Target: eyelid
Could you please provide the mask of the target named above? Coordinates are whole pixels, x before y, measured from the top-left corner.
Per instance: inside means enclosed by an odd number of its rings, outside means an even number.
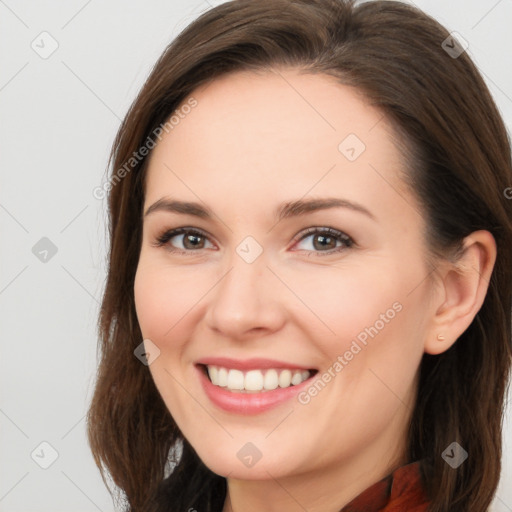
[[[327,257],[341,254],[350,249],[356,248],[357,245],[352,237],[346,233],[340,230],[327,226],[314,226],[304,230],[294,238],[294,246],[312,235],[324,235],[330,237],[334,237],[336,240],[341,242],[341,246],[323,251],[318,250],[298,249],[292,249],[292,252],[305,252],[309,255],[313,255],[317,257]]]
[[[324,234],[332,236],[345,244],[345,247],[339,247],[325,251],[318,251],[303,249],[299,249],[295,251],[304,251],[318,255],[332,255],[347,250],[357,245],[352,237],[343,231],[327,226],[311,226],[298,233],[292,240],[293,246],[305,239],[314,234]],[[199,236],[206,239],[211,243],[212,236],[204,230],[190,226],[183,226],[175,228],[167,229],[160,232],[156,239],[151,245],[158,247],[167,246],[170,240],[177,236],[185,234],[191,234]],[[186,250],[174,248],[166,248],[170,253],[191,254],[202,252],[203,248],[195,250]]]
[[[340,230],[326,226],[313,226],[302,231],[294,237],[293,241],[294,243],[299,242],[306,238],[312,234],[325,234],[334,236],[341,240],[342,240],[355,246],[355,242],[351,236],[344,232]]]
[[[170,239],[183,234],[192,234],[200,236],[206,239],[212,243],[211,240],[212,237],[209,233],[202,229],[189,226],[176,227],[178,228],[165,229],[159,232],[154,241],[151,245],[158,247],[165,246],[167,245]],[[200,252],[196,251],[189,250],[185,251],[177,248],[173,248],[168,250],[171,252],[178,252],[185,253]]]

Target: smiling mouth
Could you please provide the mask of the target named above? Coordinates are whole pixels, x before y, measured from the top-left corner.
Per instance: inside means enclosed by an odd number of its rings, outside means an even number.
[[[235,393],[260,393],[269,392],[279,388],[281,389],[296,386],[313,377],[318,371],[314,369],[305,370],[301,369],[276,368],[258,369],[254,369],[246,371],[214,365],[197,364],[199,367],[213,385]]]

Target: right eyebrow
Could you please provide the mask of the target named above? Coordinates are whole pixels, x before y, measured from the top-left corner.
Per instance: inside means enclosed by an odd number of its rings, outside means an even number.
[[[152,213],[158,211],[162,211],[192,215],[202,218],[208,219],[212,218],[211,212],[199,203],[173,200],[163,197],[151,205],[145,212],[144,217],[146,217]]]

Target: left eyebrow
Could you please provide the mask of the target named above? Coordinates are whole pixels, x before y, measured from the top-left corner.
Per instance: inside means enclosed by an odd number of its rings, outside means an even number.
[[[312,212],[336,207],[350,209],[363,214],[376,221],[375,216],[366,208],[360,204],[341,198],[324,198],[316,199],[312,199],[304,200],[303,199],[284,203],[279,206],[276,211],[276,216],[279,220]]]
[[[366,208],[360,204],[345,199],[337,198],[323,198],[319,199],[310,199],[306,200],[302,199],[283,203],[276,208],[274,215],[279,221],[284,219],[302,215],[317,211],[336,207],[350,209],[363,214],[376,221],[375,216]],[[212,219],[213,215],[210,209],[203,206],[201,203],[175,200],[165,197],[163,197],[148,207],[144,215],[145,218],[152,213],[158,211],[163,211],[190,215],[199,217],[205,219]]]

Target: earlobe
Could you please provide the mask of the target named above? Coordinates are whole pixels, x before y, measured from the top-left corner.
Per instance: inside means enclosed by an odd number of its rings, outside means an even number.
[[[447,262],[441,266],[440,275],[441,284],[437,296],[439,297],[437,309],[433,310],[430,325],[425,342],[425,352],[434,355],[442,353],[450,348],[470,325],[483,304],[489,285],[496,258],[496,244],[494,238],[490,232],[483,230],[472,232],[464,240],[464,249],[462,255],[456,263]]]

